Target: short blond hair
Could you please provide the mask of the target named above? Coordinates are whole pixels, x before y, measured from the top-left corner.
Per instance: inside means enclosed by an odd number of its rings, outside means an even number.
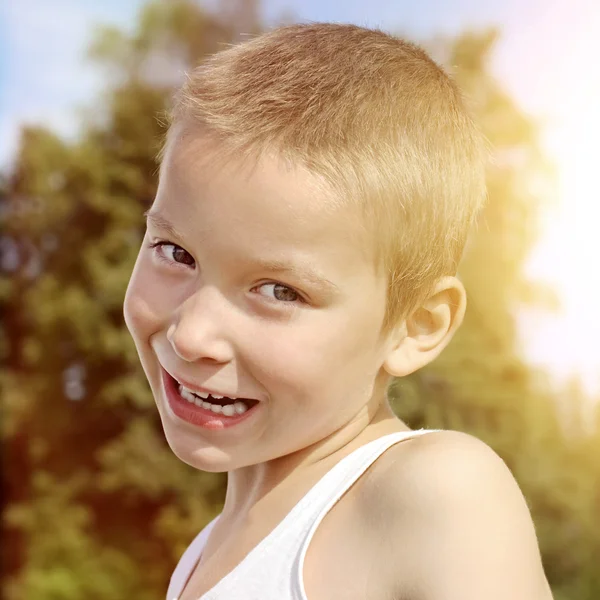
[[[293,163],[299,163],[320,176],[331,186],[339,200],[361,209],[363,222],[376,237],[374,252],[377,269],[383,269],[388,281],[387,312],[381,329],[386,331],[418,306],[430,293],[441,276],[455,274],[472,224],[485,198],[484,142],[455,83],[421,48],[380,31],[352,25],[316,23],[281,27],[214,54],[192,71],[176,96],[171,113],[171,122],[191,121],[200,124],[235,154],[274,152]]]

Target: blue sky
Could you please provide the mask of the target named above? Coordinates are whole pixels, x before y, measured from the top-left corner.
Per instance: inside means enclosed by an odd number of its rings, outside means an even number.
[[[492,22],[506,22],[510,18],[511,6],[515,6],[514,0],[503,2],[483,2],[475,0],[424,0],[420,2],[409,1],[373,0],[348,0],[341,2],[322,0],[270,0],[266,5],[268,16],[272,16],[289,6],[302,19],[329,21],[344,21],[370,26],[380,26],[387,29],[394,29],[400,33],[405,32],[416,37],[442,31],[455,32],[467,26],[486,24]]]
[[[84,52],[94,24],[104,22],[131,28],[142,0],[14,0],[0,4],[0,168],[8,163],[16,145],[19,125],[25,121],[39,121],[50,125],[65,133],[76,131],[79,115],[75,108],[90,105],[102,84],[101,74],[84,60]],[[272,23],[284,10],[290,10],[302,20],[355,22],[362,25],[377,26],[419,41],[440,33],[457,33],[467,28],[498,26],[504,33],[494,58],[493,69],[513,94],[519,97],[524,107],[532,112],[553,113],[552,105],[544,100],[550,93],[548,89],[552,74],[547,66],[547,59],[560,61],[557,47],[551,44],[546,47],[540,42],[578,30],[577,20],[583,21],[599,0],[419,0],[263,0],[263,11],[267,21]],[[216,4],[219,0],[205,0],[206,5]]]
[[[52,0],[20,0],[0,4],[0,167],[8,163],[17,143],[18,127],[22,121],[39,121],[50,125],[65,133],[76,131],[79,114],[74,108],[89,105],[102,84],[101,76],[83,57],[94,24],[105,22],[131,27],[142,2],[138,0]],[[394,0],[263,0],[263,11],[267,21],[272,22],[286,10],[290,10],[302,20],[353,22],[397,32],[416,40],[425,39],[437,33],[456,33],[465,29],[497,25],[504,31],[505,40],[499,44],[494,66],[509,87],[520,88],[511,80],[516,78],[510,67],[511,52],[525,54],[533,72],[542,55],[524,34],[535,25],[538,39],[543,32],[546,15],[557,9],[550,10],[548,0],[508,0],[489,2],[478,0]],[[596,0],[570,0],[572,8]],[[206,0],[207,5],[217,4],[218,0]],[[529,97],[537,93],[530,90]],[[530,83],[537,78],[529,77]]]
[[[597,188],[597,141],[600,137],[600,0],[263,0],[263,12],[268,24],[288,9],[301,20],[350,22],[381,28],[420,42],[437,34],[452,34],[495,25],[503,33],[490,63],[492,72],[525,111],[543,123],[542,138],[546,152],[559,168],[558,204],[541,215],[542,235],[528,262],[528,272],[558,288],[564,305],[561,314],[553,316],[521,313],[524,352],[533,362],[545,365],[560,377],[577,370],[591,387],[600,388],[600,354],[596,349],[600,334],[600,314],[595,307],[600,296],[600,271],[591,259],[600,255],[600,236],[596,235],[600,216],[600,204]],[[102,91],[102,74],[83,58],[94,24],[111,23],[131,29],[142,0],[0,0],[0,169],[9,165],[18,141],[19,127],[26,122],[42,123],[68,137],[76,133],[82,109],[92,110]],[[205,0],[207,6],[219,0]]]

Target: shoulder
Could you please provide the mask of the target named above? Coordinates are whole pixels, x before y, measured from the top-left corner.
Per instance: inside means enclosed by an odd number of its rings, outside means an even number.
[[[458,501],[461,505],[481,493],[491,493],[491,486],[498,492],[510,497],[520,505],[523,501],[523,496],[515,480],[503,459],[489,446],[474,436],[459,431],[443,430],[433,432],[413,438],[410,445],[403,449],[400,444],[390,449],[386,466],[390,476],[385,487],[392,494],[399,493],[398,483],[406,484],[410,482],[411,496],[417,497],[421,501],[438,498],[441,492],[447,502]]]
[[[407,586],[419,597],[429,600],[480,599],[547,600],[551,597],[543,570],[534,527],[526,501],[518,485],[504,461],[487,445],[471,435],[454,431],[439,431],[412,438],[409,444],[398,444],[389,449],[385,462],[372,480],[377,493],[368,496],[371,507],[379,517],[372,521],[390,554],[390,586],[398,586],[406,596]],[[401,570],[394,564],[396,556],[401,556],[404,564]]]

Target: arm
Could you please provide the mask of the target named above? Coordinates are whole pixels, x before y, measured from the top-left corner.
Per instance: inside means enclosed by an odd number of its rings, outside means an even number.
[[[401,540],[403,549],[400,553],[405,564],[395,582],[392,571],[390,587],[396,597],[412,597],[428,600],[552,600],[551,591],[544,573],[534,527],[525,499],[505,463],[486,445],[474,437],[457,432],[447,431],[425,436],[388,469],[385,488],[390,495],[386,502],[388,506],[403,507],[394,511],[389,530],[397,542]]]

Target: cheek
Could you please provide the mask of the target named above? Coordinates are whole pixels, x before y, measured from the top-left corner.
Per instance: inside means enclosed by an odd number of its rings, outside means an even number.
[[[125,298],[124,307],[124,316],[126,325],[133,338],[137,341],[148,336],[158,325],[158,319],[150,306],[148,305],[143,296],[140,295],[135,288],[132,288]]]
[[[166,316],[161,308],[160,290],[155,277],[152,277],[150,272],[144,264],[144,259],[140,257],[136,264],[125,295],[123,310],[126,326],[136,341],[142,338],[147,338],[153,333],[160,328]]]
[[[263,377],[286,387],[321,390],[342,387],[356,388],[357,381],[377,371],[377,323],[372,314],[363,314],[357,310],[350,310],[346,307],[337,314],[324,313],[321,318],[314,314],[303,323],[291,327],[283,332],[276,328],[271,332],[262,324],[260,328],[255,329],[250,337],[252,344],[249,350],[255,357]]]

